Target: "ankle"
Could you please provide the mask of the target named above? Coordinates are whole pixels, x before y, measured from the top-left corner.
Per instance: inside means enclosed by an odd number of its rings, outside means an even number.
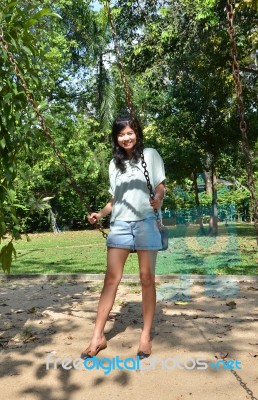
[[[94,330],[92,336],[92,338],[97,339],[101,339],[105,336],[104,334],[104,330]]]
[[[151,339],[150,332],[142,332],[141,336],[141,340],[146,341],[151,341]]]

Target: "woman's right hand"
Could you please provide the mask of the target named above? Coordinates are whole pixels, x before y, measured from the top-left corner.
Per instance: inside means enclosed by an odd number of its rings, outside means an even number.
[[[101,217],[100,213],[93,212],[92,214],[91,212],[90,216],[89,214],[87,218],[90,224],[94,224],[99,221],[99,220]]]

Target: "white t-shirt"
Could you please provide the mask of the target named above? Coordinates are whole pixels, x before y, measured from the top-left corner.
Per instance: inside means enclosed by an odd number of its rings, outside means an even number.
[[[137,163],[130,162],[129,160],[125,161],[126,167],[126,171],[123,173],[116,167],[113,159],[112,159],[109,166],[110,193],[114,198],[111,217],[111,223],[115,220],[132,221],[141,220],[155,215],[149,201],[150,196],[143,168],[141,164],[141,160]],[[155,187],[165,180],[165,174],[163,161],[158,152],[154,149],[150,148],[146,148],[143,152],[153,190],[155,193]]]

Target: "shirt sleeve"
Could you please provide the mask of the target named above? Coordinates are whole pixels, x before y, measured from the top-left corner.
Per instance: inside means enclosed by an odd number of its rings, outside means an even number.
[[[162,159],[157,150],[150,148],[146,150],[147,165],[148,167],[151,181],[154,189],[156,187],[166,179],[165,172],[164,164]]]
[[[109,181],[110,187],[109,185],[109,190],[108,190],[110,194],[114,197],[115,185],[115,181],[114,166],[114,162],[115,161],[111,160],[109,166]]]

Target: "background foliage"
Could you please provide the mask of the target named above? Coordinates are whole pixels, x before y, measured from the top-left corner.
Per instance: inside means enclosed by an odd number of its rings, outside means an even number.
[[[165,161],[168,191],[163,206],[172,211],[199,209],[202,214],[211,214],[212,194],[208,179],[211,173],[218,179],[218,207],[235,205],[235,216],[251,218],[250,210],[247,206],[250,197],[242,151],[236,100],[231,69],[230,49],[225,12],[225,2],[220,0],[195,1],[185,0],[178,2],[159,1],[127,2],[120,0],[112,3],[118,38],[137,113],[144,127],[146,146],[156,147]],[[0,7],[0,21],[5,39],[50,129],[51,133],[93,209],[99,209],[108,200],[108,164],[111,157],[110,138],[110,124],[115,115],[127,109],[122,86],[114,55],[112,36],[104,4],[100,2],[100,9],[94,8],[94,3],[87,0],[32,1],[28,2],[3,0]],[[20,233],[52,230],[49,211],[53,210],[59,229],[81,229],[87,227],[85,207],[79,200],[42,132],[4,49],[0,48],[0,229],[0,239],[10,234],[10,245],[3,245],[0,257],[5,271],[9,271],[13,248],[12,239],[19,238]],[[243,0],[237,4],[234,21],[237,35],[238,54],[241,70],[249,141],[255,171],[257,171],[257,75],[257,54],[258,38],[256,1],[248,2]],[[221,211],[220,218],[226,218]]]

